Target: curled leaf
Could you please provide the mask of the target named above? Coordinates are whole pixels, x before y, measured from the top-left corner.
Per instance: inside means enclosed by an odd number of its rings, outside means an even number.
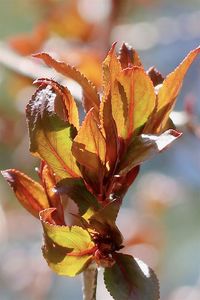
[[[55,99],[55,111],[57,114],[63,121],[68,122],[74,126],[78,131],[79,127],[79,121],[78,110],[75,101],[70,92],[67,88],[52,80],[53,79],[39,78],[41,79],[37,79],[34,83],[51,86],[54,91],[55,91],[57,96]]]
[[[156,154],[162,151],[172,143],[178,138],[182,135],[178,132],[174,130],[169,130],[160,135],[153,135],[143,134],[140,136],[133,138],[132,142],[130,144],[124,157],[121,161],[119,165],[119,169],[118,170],[120,175],[126,174],[128,172],[133,168],[138,165],[151,158]]]
[[[34,155],[38,156],[46,162],[56,174],[59,178],[74,177],[79,177],[80,173],[79,169],[76,163],[76,161],[71,152],[72,142],[74,135],[74,128],[70,124],[65,122],[59,118],[56,114],[54,110],[55,107],[54,102],[57,96],[50,86],[44,87],[46,88],[41,87],[36,91],[29,103],[26,111],[29,129],[30,141],[30,150]]]

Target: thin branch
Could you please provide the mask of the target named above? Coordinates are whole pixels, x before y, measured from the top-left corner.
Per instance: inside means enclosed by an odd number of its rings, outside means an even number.
[[[96,264],[91,264],[83,273],[83,300],[96,300],[97,278],[98,273]]]
[[[1,65],[14,72],[20,75],[24,76],[33,80],[33,81],[38,78],[52,78],[56,81],[67,86],[70,90],[75,98],[79,103],[81,100],[81,96],[80,89],[77,88],[77,84],[75,85],[74,81],[70,79],[67,79],[67,83],[65,77],[59,74],[55,71],[39,63],[39,60],[34,59],[30,57],[24,57],[19,55],[10,48],[6,43],[2,42],[0,42],[0,65]]]

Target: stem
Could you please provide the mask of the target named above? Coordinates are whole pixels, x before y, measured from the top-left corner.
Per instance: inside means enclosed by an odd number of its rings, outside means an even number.
[[[98,272],[97,269],[96,264],[91,264],[83,273],[83,289],[82,287],[83,293],[83,300],[96,300],[97,279]]]

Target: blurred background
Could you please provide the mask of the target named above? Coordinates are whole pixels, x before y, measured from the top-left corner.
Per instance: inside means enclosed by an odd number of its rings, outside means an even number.
[[[47,70],[37,61],[30,57],[33,52],[45,51],[77,67],[99,87],[101,83],[101,62],[113,41],[118,41],[118,47],[125,40],[138,51],[146,69],[155,65],[163,75],[168,74],[179,64],[189,51],[200,44],[200,0],[166,0],[76,0],[72,1],[52,0],[0,0],[0,169],[16,168],[36,178],[35,168],[39,163],[29,155],[29,146],[24,109],[34,90],[32,83],[35,78],[49,76],[55,79],[57,75]],[[184,135],[169,151],[144,164],[136,181],[128,192],[118,219],[119,226],[125,238],[125,251],[143,260],[155,270],[160,281],[162,300],[200,300],[200,128],[198,124],[200,113],[200,62],[198,58],[190,69],[185,80],[173,119]],[[74,279],[59,277],[49,270],[41,254],[42,232],[41,225],[19,205],[8,185],[1,176],[0,186],[0,300],[27,300],[81,299],[81,276]],[[100,270],[98,293],[98,299],[105,300],[111,299],[104,288]],[[80,90],[72,81],[66,81],[77,100],[80,96]]]

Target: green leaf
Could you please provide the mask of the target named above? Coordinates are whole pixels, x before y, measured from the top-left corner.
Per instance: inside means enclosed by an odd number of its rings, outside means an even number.
[[[92,260],[92,257],[95,250],[94,245],[88,232],[82,228],[78,226],[74,226],[70,227],[66,226],[61,226],[54,224],[52,213],[56,210],[54,209],[47,209],[39,213],[40,217],[44,230],[44,239],[43,254],[50,268],[59,275],[74,276],[78,274],[88,266]]]
[[[10,169],[2,171],[1,172],[2,174],[12,188],[16,196],[25,209],[29,211],[32,215],[38,218],[39,218],[39,212],[44,209],[49,207],[49,203],[43,187],[37,182],[33,180],[23,173],[18,171],[14,169]]]
[[[132,141],[128,147],[127,151],[124,156],[119,165],[118,172],[119,176],[125,174],[131,170],[131,169],[147,160],[152,158],[155,155],[160,152],[164,150],[178,138],[182,135],[180,133],[172,129],[167,131],[160,135],[153,135],[143,134],[139,136],[132,139]]]
[[[61,179],[68,177],[80,177],[80,172],[78,167],[76,161],[71,152],[72,140],[75,134],[73,126],[65,122],[58,117],[54,111],[54,103],[57,95],[50,86],[44,87],[46,88],[40,87],[35,93],[27,106],[27,110],[26,111],[29,129],[30,141],[30,151],[36,156],[38,156],[46,162],[57,176]]]
[[[115,300],[159,300],[159,284],[156,276],[154,272],[145,264],[142,261],[134,259],[132,256],[119,253],[115,253],[114,258],[116,262],[111,268],[106,268],[104,272],[104,281],[107,289]]]
[[[82,74],[74,67],[71,66],[63,62],[56,61],[56,60],[52,58],[49,54],[45,53],[38,53],[40,54],[36,54],[33,56],[42,59],[48,66],[53,68],[58,72],[61,74],[70,78],[77,82],[82,88],[83,89],[84,101],[84,107],[86,111],[88,111],[92,108],[94,108],[95,114],[97,117],[100,102],[98,94],[95,86]]]
[[[82,179],[74,178],[67,178],[62,180],[56,185],[56,189],[58,193],[59,194],[63,194],[69,196],[77,205],[78,206],[80,215],[87,218],[96,211],[99,207],[99,205],[96,199],[87,189]]]

